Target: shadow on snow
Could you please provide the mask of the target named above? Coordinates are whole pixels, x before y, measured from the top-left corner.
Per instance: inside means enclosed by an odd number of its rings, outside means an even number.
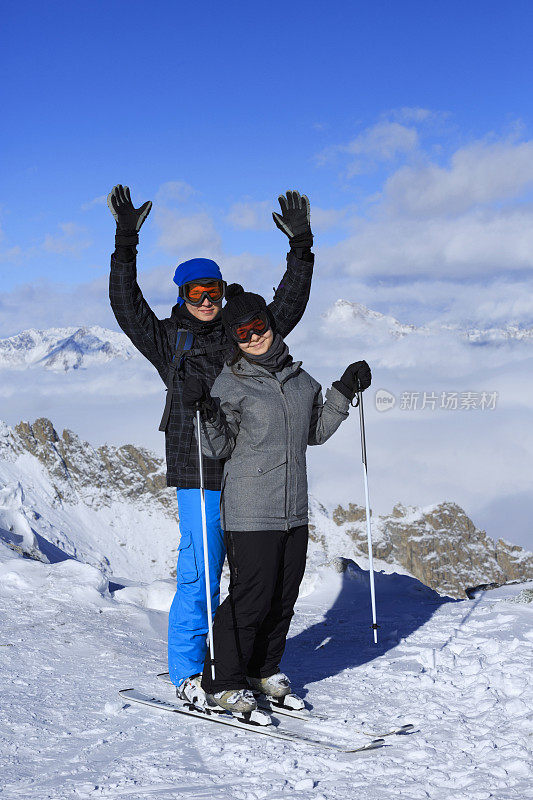
[[[336,578],[340,584],[340,591],[325,616],[288,640],[283,660],[283,669],[289,673],[296,691],[307,685],[338,674],[346,669],[356,667],[382,656],[424,624],[442,604],[462,601],[440,595],[413,577],[397,574],[375,573],[376,604],[378,628],[378,645],[373,640],[369,573],[349,559],[339,559],[345,569],[342,574],[334,573],[332,569],[324,570],[318,592],[329,591],[324,581],[329,575],[330,587]],[[309,600],[314,605],[318,599],[316,594],[301,599],[299,605],[303,613]]]

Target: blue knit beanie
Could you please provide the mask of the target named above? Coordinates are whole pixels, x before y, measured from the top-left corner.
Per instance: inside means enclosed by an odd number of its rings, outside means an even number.
[[[219,266],[213,260],[202,258],[194,258],[179,264],[176,270],[173,280],[179,287],[188,281],[201,279],[222,280],[222,275]],[[177,301],[179,305],[183,305],[184,301],[179,295]]]

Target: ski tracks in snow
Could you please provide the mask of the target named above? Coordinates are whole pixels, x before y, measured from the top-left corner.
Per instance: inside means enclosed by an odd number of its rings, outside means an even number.
[[[41,800],[116,798],[216,798],[220,800],[278,800],[299,797],[333,800],[362,797],[366,800],[420,799],[443,800],[524,800],[530,790],[532,679],[531,606],[482,599],[460,602],[436,602],[422,593],[408,605],[413,621],[408,634],[397,640],[406,606],[381,603],[380,646],[372,646],[363,590],[355,581],[344,590],[344,606],[321,588],[298,603],[286,665],[294,677],[295,689],[309,690],[307,699],[332,718],[322,730],[343,731],[343,735],[393,720],[418,723],[418,733],[391,738],[383,749],[359,755],[326,754],[228,729],[213,731],[213,725],[139,707],[126,707],[115,693],[145,676],[144,690],[162,690],[154,677],[166,664],[166,614],[112,600],[97,569],[72,561],[48,566],[2,553],[0,568],[0,602],[3,612],[0,654],[0,681],[3,688],[0,715],[1,782],[6,800],[37,797]],[[324,646],[315,651],[303,634],[316,628],[316,646],[331,636]],[[324,580],[334,586],[334,578],[326,573]]]

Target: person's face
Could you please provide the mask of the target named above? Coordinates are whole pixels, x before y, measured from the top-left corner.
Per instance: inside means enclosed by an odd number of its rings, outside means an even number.
[[[186,308],[194,317],[202,321],[211,321],[219,314],[221,307],[221,302],[214,303],[206,297],[200,306],[193,305],[185,301]]]
[[[273,333],[270,327],[265,333],[261,335],[253,333],[250,341],[245,343],[239,343],[239,348],[244,352],[252,356],[255,355],[262,355],[268,351],[273,341]]]

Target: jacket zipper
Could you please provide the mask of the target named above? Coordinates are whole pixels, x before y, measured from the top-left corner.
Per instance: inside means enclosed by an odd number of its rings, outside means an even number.
[[[290,461],[289,457],[290,449],[290,428],[288,422],[288,404],[284,393],[283,386],[276,378],[278,384],[283,402],[287,437],[286,460],[285,500],[285,522],[286,530],[290,529],[289,520],[288,499],[289,493],[290,471]]]
[[[283,401],[287,443],[286,452],[286,469],[285,492],[285,502],[284,506],[285,516],[285,530],[290,530],[288,505],[290,468],[290,460],[289,456],[291,439],[290,438],[289,413],[288,405],[283,388],[283,384],[273,375],[272,378],[280,389],[280,393]],[[264,384],[264,380],[256,376],[249,376],[261,383]]]

